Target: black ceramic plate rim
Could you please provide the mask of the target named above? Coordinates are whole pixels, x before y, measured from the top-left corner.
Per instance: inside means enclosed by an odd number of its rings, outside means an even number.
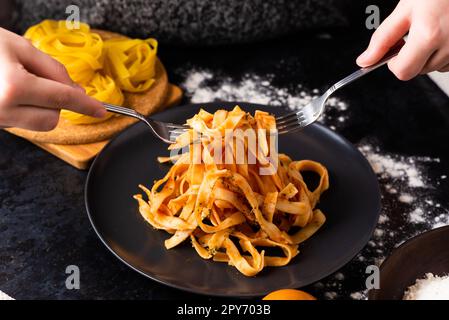
[[[90,167],[86,180],[84,196],[86,211],[90,222],[96,234],[109,251],[117,258],[131,269],[148,278],[161,284],[180,290],[196,294],[220,297],[229,297],[229,294],[212,292],[206,292],[192,288],[178,285],[157,278],[150,275],[130,264],[116,253],[108,244],[104,239],[98,230],[93,220],[89,205],[88,197],[89,189],[89,182],[102,153],[107,152],[115,140],[120,136],[140,124],[137,122],[120,133],[109,141],[99,154],[95,158]],[[347,139],[333,131],[318,123],[314,123],[309,126],[316,126],[320,130],[325,131],[332,135],[336,136],[352,148],[361,155],[362,160],[370,171],[370,173],[374,178],[376,185],[377,205],[376,209],[378,218],[380,214],[381,204],[380,188],[377,177],[368,161],[354,145]],[[328,269],[326,273],[328,275],[321,277],[324,278],[332,274],[340,269],[352,260],[366,245],[373,234],[377,224],[374,224],[358,246],[355,246],[352,251],[341,257],[339,265]],[[208,105],[217,105],[217,103],[233,104],[236,105],[249,103],[245,102],[223,102],[219,102],[192,104],[177,106],[180,108],[186,108],[195,106],[207,108]],[[232,296],[244,298],[266,296],[270,291],[259,291],[261,292],[242,293]],[[255,106],[263,109],[264,105],[254,104],[250,104]],[[168,111],[164,111],[155,115],[163,114]]]
[[[419,242],[423,239],[437,233],[449,231],[449,225],[429,230],[408,239],[392,251],[392,252],[384,261],[379,268],[380,274],[389,266],[393,258],[411,246],[419,246]],[[369,300],[378,300],[377,295],[378,297],[378,290],[370,290],[368,294]]]

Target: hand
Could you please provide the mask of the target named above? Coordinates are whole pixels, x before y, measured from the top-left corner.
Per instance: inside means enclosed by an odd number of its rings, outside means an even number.
[[[87,96],[82,88],[76,85],[70,78],[64,66],[52,58],[33,47],[29,41],[0,27],[0,127],[18,127],[38,131],[49,131],[56,127],[59,119],[59,112],[62,108],[96,117],[104,117],[106,112],[101,103]]]
[[[393,12],[379,27],[374,33],[367,50],[358,57],[357,64],[362,67],[368,66],[375,63],[399,40],[409,31],[408,38],[406,43],[399,53],[397,57],[393,58],[388,64],[389,69],[401,80],[408,80],[421,73],[422,74],[437,70],[443,72],[449,71],[449,0],[434,0],[430,1],[416,0],[401,0]]]

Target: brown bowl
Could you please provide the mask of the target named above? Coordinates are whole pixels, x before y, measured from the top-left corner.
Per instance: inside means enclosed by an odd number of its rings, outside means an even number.
[[[415,283],[417,279],[424,278],[425,274],[429,272],[439,276],[443,276],[449,274],[449,226],[445,226],[421,234],[407,241],[396,249],[393,252],[382,264],[380,270],[380,289],[371,289],[368,295],[369,300],[402,300],[405,290]]]

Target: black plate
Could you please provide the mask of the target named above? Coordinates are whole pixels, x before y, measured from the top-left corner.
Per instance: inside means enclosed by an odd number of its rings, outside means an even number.
[[[396,249],[382,264],[380,270],[380,289],[369,291],[369,300],[402,300],[406,289],[415,283],[417,279],[423,279],[426,273],[432,273],[438,276],[445,276],[449,274],[449,252],[448,248],[449,238],[449,226],[445,226],[421,234],[407,241]]]
[[[197,293],[221,296],[260,296],[277,289],[302,287],[317,281],[333,273],[350,261],[368,242],[377,223],[380,210],[380,193],[376,177],[369,164],[360,152],[346,140],[330,130],[315,124],[298,133],[280,136],[279,150],[296,160],[309,159],[319,161],[328,168],[330,175],[330,188],[323,196],[319,206],[328,218],[325,226],[312,238],[300,247],[301,252],[289,265],[281,268],[267,268],[255,277],[249,278],[242,275],[236,269],[225,264],[201,259],[188,243],[168,251],[164,247],[163,242],[169,235],[163,231],[156,231],[141,218],[133,195],[139,193],[138,184],[152,185],[153,181],[162,177],[167,170],[167,166],[160,166],[156,161],[157,156],[168,155],[167,146],[153,137],[148,128],[139,123],[126,130],[109,143],[93,163],[88,176],[85,193],[86,208],[91,222],[96,232],[105,245],[123,262],[133,269],[154,280],[173,287]],[[200,107],[212,112],[220,108],[231,109],[236,103],[214,103],[177,107],[156,115],[154,119],[180,123],[197,113]],[[285,113],[283,109],[244,103],[239,103],[243,110],[253,113],[257,108],[278,115]]]

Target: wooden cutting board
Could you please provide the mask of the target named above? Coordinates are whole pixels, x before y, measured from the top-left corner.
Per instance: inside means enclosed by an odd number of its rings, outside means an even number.
[[[30,140],[29,141],[52,154],[71,165],[79,169],[84,170],[88,169],[91,162],[101,150],[105,147],[109,140],[89,144],[71,145],[64,145],[45,143],[41,143]],[[179,104],[182,98],[182,90],[177,86],[170,84],[168,88],[167,97],[163,107],[166,108]]]

